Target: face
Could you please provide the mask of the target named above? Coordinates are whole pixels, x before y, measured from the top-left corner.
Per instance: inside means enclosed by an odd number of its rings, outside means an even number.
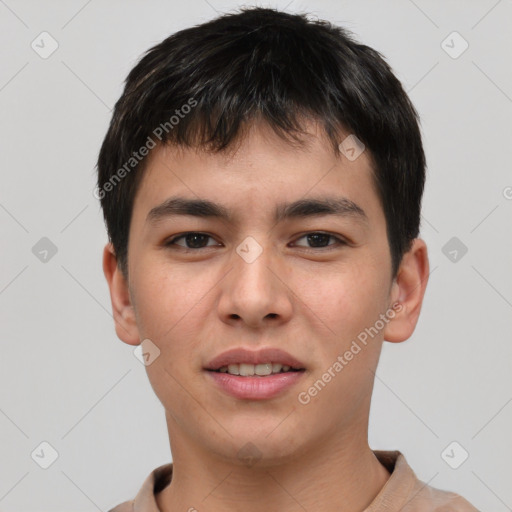
[[[370,160],[365,151],[353,162],[342,155],[336,156],[315,125],[309,127],[308,145],[294,148],[263,126],[254,127],[234,154],[210,154],[192,150],[160,147],[153,150],[134,203],[129,242],[129,311],[133,311],[133,325],[128,322],[117,333],[126,343],[137,344],[147,339],[161,352],[146,368],[153,389],[166,409],[170,438],[228,460],[242,459],[250,450],[269,463],[309,451],[328,439],[366,439],[371,392],[382,341],[400,314],[390,308],[399,296],[399,288],[393,280],[384,214],[373,185]],[[213,204],[193,207],[184,202],[199,200]],[[184,200],[161,207],[169,198]],[[329,199],[332,212],[321,203]]]

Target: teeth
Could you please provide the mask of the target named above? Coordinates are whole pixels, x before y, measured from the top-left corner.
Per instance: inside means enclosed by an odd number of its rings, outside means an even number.
[[[232,364],[228,365],[228,373],[232,374],[233,375],[239,375],[239,365],[237,364]]]
[[[259,364],[255,366],[254,373],[257,375],[262,376],[269,375],[272,373],[272,369],[273,367],[272,363],[266,363],[264,364]]]
[[[255,372],[255,366],[251,364],[240,364],[239,367],[239,374],[242,376],[253,376]]]
[[[269,363],[258,364],[256,365],[244,363],[238,364],[230,364],[230,365],[221,367],[218,371],[222,373],[228,373],[232,375],[249,376],[265,376],[290,371],[291,367],[288,365],[282,365],[279,363],[273,363],[269,362]]]
[[[277,373],[281,371],[282,365],[278,363],[273,363],[272,366],[272,371],[273,373]]]

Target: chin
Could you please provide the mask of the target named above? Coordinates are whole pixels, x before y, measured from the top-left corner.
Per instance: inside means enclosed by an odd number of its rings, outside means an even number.
[[[225,445],[221,447],[219,441],[210,449],[227,463],[249,468],[259,468],[277,466],[291,461],[297,456],[300,451],[301,442],[297,439],[294,439],[292,433],[285,429],[278,433],[275,431],[269,435],[272,429],[266,429],[258,433],[252,430],[244,435],[239,429],[234,437],[225,439]]]

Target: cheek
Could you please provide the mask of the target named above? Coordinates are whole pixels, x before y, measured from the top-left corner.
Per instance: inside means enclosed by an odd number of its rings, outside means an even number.
[[[178,420],[187,414],[200,416],[201,412],[190,399],[187,390],[190,386],[190,372],[197,364],[197,354],[201,345],[201,338],[198,334],[204,332],[203,324],[207,321],[208,309],[204,296],[209,288],[206,282],[205,289],[200,285],[204,280],[195,279],[181,271],[156,271],[154,267],[152,271],[143,274],[135,287],[137,291],[138,316],[140,323],[144,328],[144,337],[150,339],[160,350],[159,356],[146,369],[149,381],[156,395],[167,410],[171,410]],[[198,393],[194,391],[194,396],[199,399]]]
[[[177,265],[173,267],[149,263],[140,266],[138,272],[134,274],[133,281],[138,321],[142,326],[145,337],[153,340],[168,343],[167,340],[191,325],[190,317],[200,302],[205,293],[204,289],[208,284],[185,272]]]
[[[319,328],[331,338],[335,337],[338,343],[357,335],[361,330],[373,324],[383,310],[385,302],[384,285],[380,272],[373,265],[363,262],[356,264],[339,266],[338,268],[331,267],[301,276],[296,281],[295,290],[303,305],[304,314],[318,324]]]
[[[219,278],[214,272],[200,272],[175,265],[148,265],[139,268],[149,270],[140,272],[135,283],[138,322],[140,331],[144,337],[149,339],[160,349],[160,356],[147,369],[148,375],[155,392],[162,402],[166,402],[171,397],[180,395],[180,384],[191,378],[191,371],[199,374],[198,358],[213,322],[214,310],[211,302],[212,292]]]

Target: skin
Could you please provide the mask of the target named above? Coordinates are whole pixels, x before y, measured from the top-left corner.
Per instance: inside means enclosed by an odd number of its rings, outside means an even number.
[[[370,157],[365,150],[354,162],[335,154],[317,124],[308,124],[307,144],[298,148],[279,138],[265,125],[255,123],[236,149],[228,153],[213,154],[176,147],[157,147],[150,153],[145,175],[135,198],[129,238],[129,280],[125,280],[118,267],[112,244],[104,246],[103,268],[109,286],[117,336],[131,346],[149,338],[162,352],[146,369],[152,387],[165,409],[174,468],[172,483],[156,496],[160,510],[239,511],[283,510],[290,511],[363,511],[373,500],[390,476],[368,446],[368,421],[374,377],[383,341],[400,342],[409,338],[415,329],[428,279],[429,269],[426,242],[417,238],[403,259],[397,277],[393,280],[384,213],[373,186]],[[306,370],[295,386],[270,400],[239,400],[216,388],[203,368],[214,357],[229,349],[242,346],[252,349],[278,346],[304,363]],[[277,203],[334,194],[351,199],[366,212],[367,223],[359,222],[354,216],[340,217],[326,215],[274,223],[272,214]],[[186,216],[167,217],[154,227],[146,223],[146,216],[152,208],[174,194],[219,202],[234,215],[230,222]],[[368,343],[306,406],[298,402],[298,394],[309,389],[348,348],[357,335],[371,326],[398,301],[401,308]],[[205,248],[186,251],[183,237],[178,245],[164,246],[174,236],[188,232],[206,233]],[[263,253],[250,265],[236,253],[236,247],[249,235],[261,245]],[[324,239],[323,247],[314,247],[305,234],[322,231],[348,242],[338,246],[335,239]],[[250,442],[256,458],[251,465],[237,454]]]

